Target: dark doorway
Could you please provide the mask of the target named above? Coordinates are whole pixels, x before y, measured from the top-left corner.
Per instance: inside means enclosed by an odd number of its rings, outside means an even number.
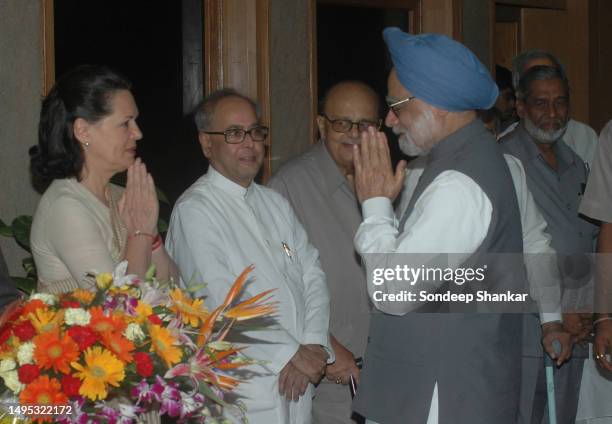
[[[411,9],[357,6],[333,4],[333,1],[326,0],[317,2],[317,86],[319,98],[323,96],[327,90],[337,82],[348,79],[362,81],[372,87],[379,94],[381,101],[380,108],[383,119],[387,109],[384,101],[387,90],[387,77],[392,65],[382,34],[383,29],[390,26],[397,26],[406,31],[410,31]],[[387,128],[383,126],[389,142],[394,163],[403,158],[396,141],[397,137]]]
[[[87,63],[107,65],[124,74],[133,84],[133,93],[140,112],[138,122],[144,135],[138,146],[138,151],[152,174],[158,187],[165,192],[172,203],[194,181],[204,173],[206,164],[197,141],[197,134],[183,100],[194,101],[202,98],[202,88],[193,85],[193,67],[186,69],[185,63],[193,65],[192,61],[184,61],[184,45],[189,42],[189,34],[202,30],[201,0],[162,1],[142,0],[108,0],[104,1],[54,0],[55,63],[57,77],[74,66]],[[199,63],[200,76],[203,68]]]

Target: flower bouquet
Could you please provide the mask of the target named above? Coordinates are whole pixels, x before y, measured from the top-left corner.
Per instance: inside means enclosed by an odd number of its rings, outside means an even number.
[[[240,348],[225,340],[236,322],[273,314],[276,308],[268,290],[238,304],[237,299],[252,268],[248,268],[238,277],[220,306],[211,312],[205,308],[202,299],[193,299],[188,293],[172,283],[160,283],[152,277],[152,269],[144,281],[132,275],[125,275],[128,264],[124,261],[114,272],[95,275],[97,291],[76,290],[59,296],[35,292],[27,299],[15,303],[0,317],[0,376],[5,388],[3,402],[4,415],[13,419],[20,416],[41,422],[80,423],[136,423],[147,412],[168,416],[179,422],[225,423],[224,412],[230,409],[244,419],[244,411],[240,402],[228,402],[227,395],[241,383],[237,370],[255,362],[240,353],[244,346]]]

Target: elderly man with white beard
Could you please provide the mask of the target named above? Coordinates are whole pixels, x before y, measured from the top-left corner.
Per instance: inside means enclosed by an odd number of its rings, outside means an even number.
[[[568,124],[570,91],[567,79],[557,67],[539,65],[533,67],[522,76],[518,88],[517,111],[521,121],[515,130],[500,140],[502,149],[520,160],[523,164],[527,178],[527,184],[539,209],[547,223],[552,239],[552,246],[559,255],[562,273],[561,278],[565,284],[588,277],[588,275],[574,275],[577,271],[590,268],[575,265],[582,259],[587,264],[586,254],[593,253],[595,239],[597,235],[597,226],[580,216],[578,210],[587,181],[587,169],[580,157],[562,140]],[[546,404],[546,391],[544,371],[541,365],[542,352],[538,342],[539,328],[536,316],[525,315],[523,340],[524,352],[522,371],[521,404],[520,416],[523,422],[535,423],[548,422]],[[555,392],[558,423],[575,423],[583,364],[588,354],[587,346],[575,345],[571,360],[555,369]],[[576,334],[575,339],[579,340],[584,335]]]
[[[516,196],[510,172],[494,137],[477,118],[475,110],[491,108],[499,92],[487,69],[465,46],[444,36],[433,34],[411,35],[393,27],[383,32],[394,66],[389,76],[387,125],[400,135],[400,146],[406,154],[428,154],[427,164],[402,217],[396,220],[391,204],[401,190],[405,175],[405,162],[392,171],[387,141],[384,134],[371,129],[363,134],[360,146],[354,147],[355,183],[357,196],[362,205],[363,221],[356,234],[355,244],[365,263],[370,296],[376,290],[391,294],[414,292],[463,294],[485,287],[489,292],[526,292],[522,261],[521,219]],[[520,378],[520,345],[515,338],[522,330],[521,315],[496,312],[481,314],[451,302],[389,302],[372,300],[378,311],[372,315],[364,366],[354,408],[372,423],[391,424],[420,423],[514,423],[518,409]],[[449,266],[458,268],[486,265],[487,271],[483,281],[463,284],[457,281],[415,281],[410,284],[393,278],[375,287],[370,278],[380,265],[388,268],[404,261],[412,267],[429,266],[422,256],[435,258],[453,253]],[[489,253],[505,254],[502,259]]]

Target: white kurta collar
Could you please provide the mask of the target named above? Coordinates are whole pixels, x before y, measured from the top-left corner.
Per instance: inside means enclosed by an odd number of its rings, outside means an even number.
[[[243,198],[247,198],[246,197],[251,190],[252,191],[254,184],[252,181],[248,188],[246,188],[232,181],[223,175],[219,172],[210,164],[206,176],[210,183],[231,195]]]

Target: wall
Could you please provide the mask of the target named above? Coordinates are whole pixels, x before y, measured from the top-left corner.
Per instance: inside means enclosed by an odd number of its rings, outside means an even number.
[[[0,218],[7,224],[15,217],[22,214],[33,214],[39,197],[30,186],[28,148],[36,143],[38,118],[42,93],[42,58],[41,9],[40,1],[0,0],[0,15],[2,23],[0,29],[0,179],[2,186],[0,193]],[[12,275],[22,275],[20,263],[24,251],[9,239],[0,236],[0,245]]]

